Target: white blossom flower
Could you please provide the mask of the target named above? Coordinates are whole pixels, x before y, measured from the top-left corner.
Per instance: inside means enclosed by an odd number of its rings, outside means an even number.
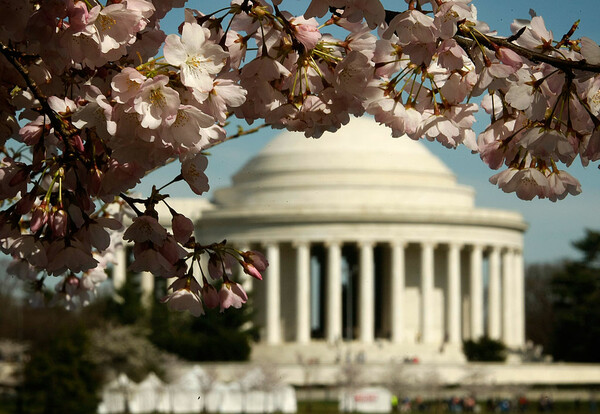
[[[204,28],[197,24],[193,23],[185,23],[182,32],[182,37],[175,35],[168,35],[165,41],[164,52],[165,59],[168,63],[181,68],[181,79],[184,85],[194,88],[204,92],[209,91],[213,88],[213,78],[220,72],[224,65],[228,55],[219,45],[209,40],[210,34],[209,30]]]

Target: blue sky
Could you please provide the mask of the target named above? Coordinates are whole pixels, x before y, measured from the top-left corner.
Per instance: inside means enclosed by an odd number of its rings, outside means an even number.
[[[477,155],[473,155],[464,148],[449,150],[436,143],[425,142],[428,148],[445,162],[455,173],[459,182],[476,188],[476,206],[515,210],[521,213],[530,226],[525,236],[525,263],[555,261],[564,258],[577,258],[577,253],[571,246],[571,242],[583,236],[585,228],[600,229],[600,173],[597,163],[584,168],[577,162],[567,170],[581,181],[583,190],[581,195],[553,203],[547,200],[521,201],[513,194],[505,194],[489,183],[488,178],[495,173],[482,163]],[[552,1],[548,0],[476,0],[472,3],[477,6],[479,19],[487,23],[502,35],[508,34],[510,24],[514,18],[528,18],[530,7],[543,17],[547,27],[553,31],[555,38],[560,38],[576,20],[581,19],[577,36],[587,36],[600,43],[600,29],[596,15],[597,0]],[[228,185],[230,177],[271,139],[282,131],[264,130],[256,134],[225,143],[212,149],[207,171],[212,189]],[[144,193],[148,192],[152,184],[162,185],[179,172],[176,165],[157,172],[146,178],[139,188]],[[163,21],[163,29],[168,33],[174,33],[183,16],[182,10],[176,10]],[[168,188],[172,196],[193,196],[184,183]],[[284,9],[289,2],[292,12],[296,12],[308,4],[308,0],[283,0]],[[190,0],[186,7],[202,9],[205,4],[214,4],[217,9],[226,1],[207,2]],[[474,128],[477,133],[484,129],[486,116],[483,112]],[[404,8],[405,0],[384,0],[386,7],[393,9],[396,3]]]

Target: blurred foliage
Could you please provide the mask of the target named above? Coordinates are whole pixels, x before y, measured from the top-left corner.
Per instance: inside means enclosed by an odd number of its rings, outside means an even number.
[[[24,379],[21,391],[23,412],[34,414],[61,414],[65,413],[80,414],[94,413],[99,402],[98,393],[101,382],[96,365],[89,357],[90,341],[85,326],[71,316],[65,316],[61,320],[61,324],[48,331],[48,335],[43,338],[38,338],[30,346],[29,359],[24,368]]]
[[[583,362],[600,362],[600,297],[600,233],[595,231],[587,230],[584,238],[572,244],[581,252],[582,260],[566,262],[563,269],[554,273],[551,282],[553,321],[553,334],[549,351],[556,361]]]
[[[224,313],[209,309],[204,317],[196,318],[186,313],[172,312],[153,297],[149,306],[142,304],[139,284],[135,277],[129,277],[123,287],[116,292],[105,292],[85,308],[67,311],[59,306],[49,306],[45,308],[33,308],[27,304],[24,293],[32,288],[27,284],[5,274],[0,276],[0,300],[4,307],[0,315],[0,339],[26,345],[25,365],[23,371],[23,384],[14,400],[15,412],[38,414],[69,413],[94,413],[98,402],[98,392],[101,384],[122,372],[135,381],[141,381],[152,371],[163,377],[163,367],[173,362],[179,357],[195,361],[227,361],[249,359],[251,340],[256,337],[256,329],[250,327],[251,312],[248,306],[238,309],[229,309]],[[166,290],[166,281],[158,278],[156,286],[159,295]]]
[[[169,311],[166,306],[152,306],[149,325],[151,332],[149,338],[155,345],[184,359],[195,361],[242,361],[248,359],[251,351],[251,340],[256,339],[258,329],[250,327],[251,316],[250,306],[243,306],[240,310],[231,308],[222,313],[217,309],[205,309],[206,314],[198,318],[192,316],[186,313],[177,313]]]
[[[117,377],[119,373],[125,373],[132,381],[140,382],[152,371],[160,377],[164,377],[163,366],[174,359],[154,346],[147,338],[147,331],[137,326],[128,326],[107,324],[107,325],[91,330],[91,347],[90,358],[96,366],[101,367],[104,379]]]
[[[545,263],[541,264],[532,264],[527,267],[525,283],[526,338],[534,344],[541,345],[543,350],[547,353],[551,348],[554,329],[554,315],[553,302],[554,300],[551,285],[552,278],[555,273],[563,271],[564,267],[562,263]]]
[[[95,314],[101,314],[104,319],[115,325],[133,326],[158,348],[186,360],[195,361],[242,361],[248,359],[251,351],[251,341],[257,337],[257,329],[251,327],[252,314],[251,307],[247,304],[240,309],[231,308],[222,313],[217,309],[205,309],[206,314],[197,318],[186,312],[182,313],[170,311],[167,306],[158,303],[158,298],[152,298],[149,306],[143,306],[140,288],[136,278],[129,275],[124,284],[113,297],[107,296],[92,305]],[[166,280],[156,278],[156,292],[166,291]]]
[[[483,336],[476,341],[472,340],[468,340],[463,343],[463,350],[468,361],[475,362],[502,362],[506,360],[506,346],[501,342],[490,338],[486,336]]]

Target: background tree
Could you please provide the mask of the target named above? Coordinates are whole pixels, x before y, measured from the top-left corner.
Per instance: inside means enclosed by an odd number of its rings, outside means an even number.
[[[582,258],[577,261],[572,261],[565,263],[564,270],[554,273],[552,279],[553,334],[550,351],[555,360],[561,361],[584,362],[600,362],[600,315],[600,232],[587,230],[584,238],[572,244],[581,252]]]
[[[469,339],[463,343],[463,350],[467,359],[473,362],[477,361],[480,362],[503,362],[506,358],[506,346],[501,342],[490,338],[486,336],[483,336],[477,340]]]
[[[551,347],[554,327],[554,310],[553,305],[552,282],[553,275],[563,269],[563,263],[545,263],[529,265],[526,270],[525,287],[526,334],[526,339],[537,345],[542,345],[544,353],[548,353]]]
[[[24,370],[24,382],[21,390],[24,412],[34,414],[62,414],[66,413],[81,414],[94,413],[99,402],[98,393],[101,383],[97,367],[89,356],[90,345],[88,333],[83,325],[66,316],[62,325],[55,325],[52,334],[32,344],[28,361]]]
[[[231,309],[227,312],[222,312],[218,309],[205,309],[205,315],[199,319],[187,314],[178,313],[150,301],[149,306],[143,305],[141,291],[134,275],[130,274],[121,288],[111,295],[105,295],[93,304],[87,313],[91,315],[102,315],[97,324],[104,326],[109,323],[108,330],[115,329],[120,334],[137,332],[159,349],[186,360],[197,361],[243,361],[249,358],[252,341],[257,338],[258,329],[251,324],[253,311],[251,305],[238,309]],[[157,297],[163,297],[167,285],[163,283],[155,286]]]
[[[149,338],[157,347],[185,359],[195,361],[242,361],[248,359],[251,351],[251,341],[257,338],[258,328],[249,324],[252,319],[251,305],[238,309],[230,309],[226,312],[221,312],[217,309],[206,309],[205,314],[200,318],[194,318],[190,315],[173,312],[162,306],[152,306],[150,311]]]

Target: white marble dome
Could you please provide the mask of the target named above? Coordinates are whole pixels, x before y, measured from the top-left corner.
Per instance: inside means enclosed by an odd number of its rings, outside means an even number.
[[[215,202],[224,207],[262,208],[291,207],[304,210],[329,208],[345,210],[393,210],[417,207],[421,209],[443,206],[447,208],[471,208],[474,204],[474,194],[471,188],[457,184],[453,173],[423,145],[406,137],[392,138],[389,128],[378,124],[369,118],[356,118],[335,133],[326,133],[319,139],[307,139],[300,133],[285,132],[274,139],[255,157],[250,160],[233,178],[233,187],[216,191]]]

